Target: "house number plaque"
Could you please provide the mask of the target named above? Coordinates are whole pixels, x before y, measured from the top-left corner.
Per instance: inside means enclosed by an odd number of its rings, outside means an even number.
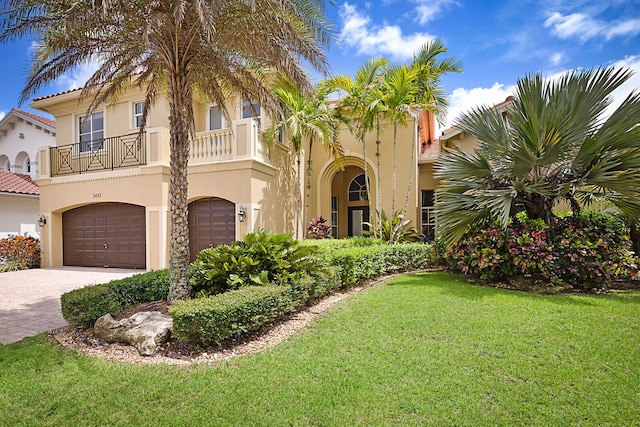
[[[100,193],[93,193],[92,198],[96,199],[97,198],[101,198],[102,196],[102,194]]]

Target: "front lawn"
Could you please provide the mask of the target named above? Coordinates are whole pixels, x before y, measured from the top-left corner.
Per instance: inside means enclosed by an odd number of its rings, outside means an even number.
[[[353,296],[305,331],[273,349],[217,365],[184,367],[123,365],[76,355],[42,336],[0,347],[0,419],[3,425],[221,425],[263,426],[298,425],[634,425],[640,424],[640,348],[636,342],[640,328],[640,292],[594,295],[536,295],[470,285],[461,277],[443,273],[407,274]]]

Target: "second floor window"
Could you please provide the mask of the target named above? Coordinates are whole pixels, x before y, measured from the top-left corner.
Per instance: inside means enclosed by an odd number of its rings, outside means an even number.
[[[242,104],[242,119],[249,118],[258,118],[260,115],[260,105],[256,102],[243,99]]]
[[[104,121],[103,112],[97,112],[87,116],[80,116],[78,119],[78,123],[79,135],[78,139],[80,143],[80,151],[83,152],[93,151],[102,149],[104,134]]]
[[[220,107],[213,105],[209,109],[208,121],[209,125],[208,126],[208,130],[217,130],[225,128],[225,121]]]
[[[138,128],[141,127],[145,102],[137,102],[133,104],[133,118],[134,128]]]

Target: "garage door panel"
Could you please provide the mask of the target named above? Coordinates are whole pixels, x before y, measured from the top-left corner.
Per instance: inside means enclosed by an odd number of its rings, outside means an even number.
[[[118,203],[104,203],[77,208],[63,213],[63,265],[129,268],[146,268],[146,239],[145,208],[140,206]]]
[[[193,202],[189,204],[189,215],[188,219],[189,225],[190,251],[191,261],[195,260],[199,252],[203,249],[233,242],[235,239],[235,204],[229,201],[218,198],[206,198]]]

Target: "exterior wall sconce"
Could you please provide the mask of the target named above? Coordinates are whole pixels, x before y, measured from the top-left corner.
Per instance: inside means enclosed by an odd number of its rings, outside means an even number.
[[[40,227],[43,227],[46,223],[46,219],[44,215],[42,214],[40,214],[38,219],[37,222]]]
[[[244,222],[246,218],[246,212],[243,206],[241,205],[239,209],[239,211],[237,215],[240,223]]]

